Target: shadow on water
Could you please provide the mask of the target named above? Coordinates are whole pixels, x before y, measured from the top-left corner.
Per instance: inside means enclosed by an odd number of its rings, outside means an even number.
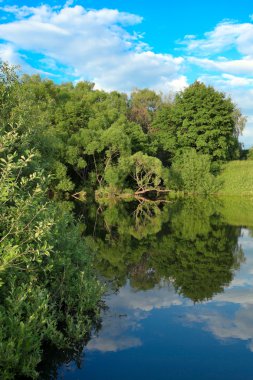
[[[231,282],[236,272],[244,261],[244,253],[238,242],[241,232],[241,226],[234,223],[229,223],[230,206],[229,202],[218,199],[187,198],[160,205],[153,202],[123,202],[114,204],[102,205],[94,204],[84,211],[84,222],[86,226],[85,239],[89,247],[95,254],[95,267],[100,277],[107,283],[111,293],[117,293],[123,287],[130,287],[135,292],[141,292],[159,288],[163,283],[163,287],[173,288],[176,293],[194,303],[200,303],[211,299],[216,295],[222,293]],[[65,363],[76,362],[75,367],[81,367],[84,358],[83,347],[88,341],[83,341],[72,350],[66,351],[58,351],[51,347],[47,349],[41,368],[42,372],[41,379],[47,380],[58,378],[58,368]],[[100,326],[95,326],[98,332]]]

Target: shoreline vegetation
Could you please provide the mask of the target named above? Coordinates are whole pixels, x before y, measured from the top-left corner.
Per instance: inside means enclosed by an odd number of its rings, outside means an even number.
[[[252,151],[244,151],[238,139],[246,121],[230,98],[211,87],[197,81],[183,91],[168,98],[147,89],[133,91],[130,97],[115,91],[108,93],[95,89],[93,83],[86,82],[57,84],[38,75],[19,75],[17,69],[5,63],[0,64],[0,201],[1,222],[0,233],[0,324],[0,372],[4,380],[12,379],[16,374],[33,378],[38,376],[37,367],[41,360],[43,344],[52,344],[60,348],[73,348],[85,340],[92,327],[94,319],[98,318],[104,286],[97,278],[94,266],[94,254],[83,237],[85,226],[83,220],[77,217],[72,201],[89,203],[95,197],[98,203],[118,200],[154,203],[156,207],[186,194],[205,195],[215,194],[228,195],[253,195],[253,168]],[[234,208],[228,218],[234,215]]]

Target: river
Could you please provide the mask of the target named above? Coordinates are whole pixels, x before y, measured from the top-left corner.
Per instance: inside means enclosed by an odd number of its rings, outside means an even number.
[[[129,203],[94,206],[85,212],[86,233],[84,238],[95,255],[96,271],[107,287],[101,318],[84,347],[79,347],[74,353],[48,351],[43,363],[41,379],[88,380],[169,380],[201,380],[216,379],[243,380],[252,379],[253,365],[253,201],[242,199],[209,199],[190,198],[162,204],[145,202],[133,205]]]

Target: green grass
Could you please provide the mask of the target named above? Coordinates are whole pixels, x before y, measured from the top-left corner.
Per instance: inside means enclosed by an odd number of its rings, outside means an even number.
[[[253,196],[253,161],[249,160],[248,161],[232,161],[224,165],[222,173],[219,177],[222,183],[221,188],[218,194],[229,196]]]

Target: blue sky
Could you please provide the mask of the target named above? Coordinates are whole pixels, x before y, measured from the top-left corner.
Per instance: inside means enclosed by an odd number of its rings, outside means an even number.
[[[178,91],[197,79],[212,85],[230,95],[249,119],[242,139],[246,147],[253,145],[253,6],[251,1],[200,1],[130,0],[83,0],[69,1],[49,0],[45,2],[30,0],[22,1],[12,0],[0,1],[0,58],[14,64],[20,64],[25,72],[37,72],[58,82],[70,80],[77,81],[81,79],[95,81],[97,88],[130,92],[134,88],[149,88],[166,93]]]

